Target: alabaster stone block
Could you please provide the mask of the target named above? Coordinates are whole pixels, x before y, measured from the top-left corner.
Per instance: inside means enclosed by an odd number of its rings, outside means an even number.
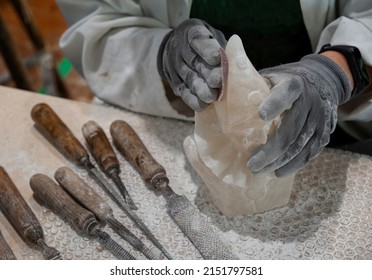
[[[227,61],[224,65],[224,79],[223,94],[220,100],[215,102],[201,112],[195,114],[195,132],[184,140],[184,149],[187,157],[192,166],[202,179],[209,191],[215,204],[225,216],[251,215],[285,205],[289,200],[293,183],[294,175],[278,179],[273,172],[258,175],[254,175],[247,166],[248,157],[251,151],[267,141],[268,136],[280,122],[280,117],[273,121],[265,123],[258,117],[258,108],[263,100],[270,94],[270,90],[265,81],[255,69],[249,60],[239,37],[235,35],[229,39],[225,51]]]

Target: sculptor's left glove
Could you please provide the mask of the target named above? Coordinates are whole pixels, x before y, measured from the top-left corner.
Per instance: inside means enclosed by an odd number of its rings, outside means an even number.
[[[331,134],[334,130],[337,122],[337,109],[339,105],[345,102],[350,98],[351,90],[348,78],[342,69],[330,59],[320,54],[312,54],[304,57],[298,62],[261,70],[260,74],[270,82],[272,87],[270,96],[260,105],[259,114],[264,121],[271,121],[283,112],[283,117],[280,125],[266,143],[255,150],[248,160],[248,167],[255,173],[261,173],[274,170],[277,177],[288,175],[302,169],[310,160],[321,152],[324,146],[328,144]]]

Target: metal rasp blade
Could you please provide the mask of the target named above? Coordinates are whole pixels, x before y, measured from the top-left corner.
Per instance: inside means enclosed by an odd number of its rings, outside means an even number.
[[[107,220],[107,224],[120,236],[125,236],[127,240],[132,239],[130,243],[134,248],[138,250],[143,254],[150,260],[156,260],[160,258],[161,252],[158,248],[157,250],[159,251],[158,256],[155,255],[152,250],[151,250],[141,241],[132,234],[117,220],[112,218],[108,218]]]
[[[238,259],[238,257],[234,254],[232,250],[222,239],[220,235],[209,223],[208,219],[199,212],[190,202],[186,197],[177,194],[172,191],[170,195],[165,196],[167,203],[168,213],[177,224],[182,231],[190,240],[205,259],[218,260]]]
[[[136,258],[132,255],[114,240],[110,237],[110,235],[103,231],[99,230],[97,230],[95,234],[97,237],[97,239],[102,246],[108,250],[114,253],[119,259],[126,260],[136,260]]]
[[[192,204],[186,198],[175,193],[169,186],[169,179],[167,178],[165,169],[154,159],[137,134],[129,124],[121,120],[117,120],[111,124],[110,131],[115,145],[125,158],[135,166],[147,183],[151,185],[154,189],[159,190],[167,201],[167,211],[182,231],[200,252],[205,259],[239,259],[233,252],[231,248],[224,242],[218,233]]]

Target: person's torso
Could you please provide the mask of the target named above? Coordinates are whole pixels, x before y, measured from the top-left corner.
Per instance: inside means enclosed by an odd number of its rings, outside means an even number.
[[[284,0],[280,1],[268,0],[194,0],[191,9],[190,18],[198,18],[204,20],[213,27],[223,31],[227,40],[231,35],[236,34],[240,36],[243,42],[246,52],[256,69],[260,69],[286,63],[297,61],[303,56],[311,52],[311,44],[304,24],[299,0]]]

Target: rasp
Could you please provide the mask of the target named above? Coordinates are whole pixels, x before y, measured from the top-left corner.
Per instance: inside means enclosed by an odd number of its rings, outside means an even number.
[[[44,233],[42,227],[34,213],[27,203],[10,177],[4,168],[0,166],[0,210],[12,225],[20,236],[28,245],[35,246],[39,249],[46,260],[55,260],[62,259],[60,252],[56,249],[47,245],[44,240]]]
[[[126,250],[109,236],[110,235],[100,229],[100,224],[96,219],[94,214],[80,205],[59,185],[46,175],[40,174],[36,174],[31,177],[30,182],[31,189],[33,190],[35,200],[42,205],[48,208],[67,222],[80,234],[86,234],[92,237],[95,237],[103,247],[109,250],[117,257],[124,260],[135,260],[135,258]]]
[[[157,256],[137,237],[127,228],[116,219],[113,214],[113,211],[107,203],[71,169],[68,167],[61,167],[56,170],[54,176],[57,182],[77,201],[86,208],[95,214],[98,219],[101,223],[106,223],[120,236],[136,249],[146,256],[147,258],[152,260],[159,259],[161,252],[158,250]]]
[[[173,219],[182,231],[191,241],[205,259],[237,259],[230,246],[226,243],[215,229],[210,225],[208,221],[190,202],[186,197],[176,194],[169,186],[169,181],[164,168],[155,160],[147,149],[142,141],[132,127],[126,121],[118,120],[111,123],[110,131],[115,145],[125,158],[135,166],[146,182],[156,189],[160,191],[166,200],[168,213]]]

